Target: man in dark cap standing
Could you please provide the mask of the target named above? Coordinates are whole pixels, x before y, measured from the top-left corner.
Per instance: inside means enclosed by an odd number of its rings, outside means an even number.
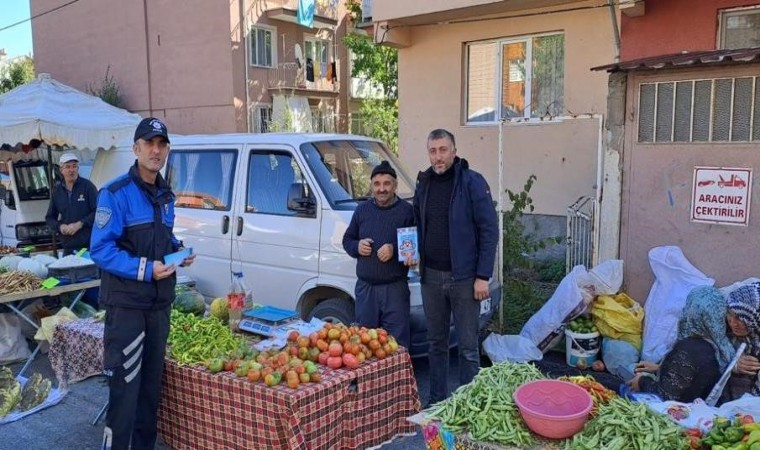
[[[403,346],[408,348],[410,343],[410,293],[407,280],[408,268],[403,261],[399,261],[397,248],[397,228],[414,226],[414,212],[411,204],[396,197],[397,181],[396,172],[386,160],[373,169],[371,176],[371,186],[372,198],[358,205],[343,238],[343,247],[348,254],[357,260],[356,270],[358,279],[355,290],[355,319],[360,325],[372,328],[377,327],[385,328]]]
[[[108,183],[99,193],[90,248],[91,257],[101,270],[100,304],[106,309],[104,337],[104,369],[109,378],[109,401],[102,450],[154,449],[157,434],[157,416],[166,344],[169,330],[171,305],[175,296],[176,266],[163,263],[165,256],[181,249],[183,244],[173,235],[174,213],[174,194],[160,173],[168,157],[169,139],[166,127],[158,118],[148,118],[141,121],[135,132],[133,150],[137,160],[126,174]],[[193,255],[182,262],[182,266],[190,265],[194,260]]]

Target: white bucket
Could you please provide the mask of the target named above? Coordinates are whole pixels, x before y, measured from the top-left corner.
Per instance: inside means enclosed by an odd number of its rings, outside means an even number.
[[[585,333],[575,333],[566,328],[565,332],[566,342],[566,361],[569,366],[576,367],[583,369],[591,366],[593,362],[597,360],[600,347],[600,336],[599,332]]]

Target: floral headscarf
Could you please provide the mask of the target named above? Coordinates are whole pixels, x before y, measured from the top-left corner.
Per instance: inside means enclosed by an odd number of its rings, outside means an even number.
[[[736,351],[727,335],[727,326],[726,322],[727,308],[726,300],[720,292],[715,287],[696,287],[689,293],[678,324],[678,340],[693,337],[699,337],[710,341],[716,350],[716,358],[722,372],[735,355]]]
[[[748,335],[743,338],[736,338],[741,342],[746,342],[748,347],[745,353],[756,357],[760,357],[760,283],[756,282],[741,287],[731,292],[728,297],[728,310],[735,314],[738,318],[742,320],[747,327]]]

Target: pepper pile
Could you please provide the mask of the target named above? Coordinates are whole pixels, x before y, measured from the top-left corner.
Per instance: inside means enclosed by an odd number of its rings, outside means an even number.
[[[568,376],[560,377],[558,380],[567,381],[578,385],[591,394],[593,401],[593,407],[590,413],[592,418],[596,415],[600,406],[606,404],[613,398],[617,397],[616,393],[598,382],[590,375],[584,376]]]
[[[170,330],[168,338],[169,355],[181,365],[199,364],[221,355],[226,355],[244,345],[244,340],[233,335],[228,326],[215,319],[205,319],[190,313],[184,313],[172,308]]]
[[[711,450],[760,450],[760,423],[754,423],[752,416],[746,415],[738,416],[732,420],[720,417],[715,420],[712,428],[698,443],[699,447],[695,447],[695,440],[692,438],[692,448],[707,448]]]

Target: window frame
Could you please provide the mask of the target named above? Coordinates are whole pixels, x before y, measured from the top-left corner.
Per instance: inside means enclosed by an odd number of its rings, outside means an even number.
[[[253,105],[252,104],[250,113],[251,115],[251,132],[256,133],[270,133],[269,128],[265,131],[261,130],[257,131],[255,126],[257,123],[262,126],[261,115],[261,110],[269,110],[269,121],[272,122],[273,112],[273,105],[269,103],[257,103]]]
[[[247,43],[248,60],[249,66],[260,68],[276,68],[278,64],[277,57],[277,30],[274,26],[259,24],[249,26]],[[267,65],[255,63],[253,59],[254,39],[254,32],[261,30],[271,33],[271,45],[269,50],[271,55],[271,65]]]
[[[559,35],[563,35],[563,47],[567,35],[565,31],[553,31],[519,36],[466,42],[464,46],[464,65],[463,77],[466,81],[463,83],[462,122],[465,126],[492,126],[502,120],[502,106],[503,64],[503,50],[505,45],[519,43],[526,43],[526,61],[532,61],[533,55],[533,39],[542,37]],[[495,108],[493,121],[469,121],[468,112],[470,86],[469,69],[470,60],[469,56],[471,45],[497,44],[496,55],[493,105]],[[525,94],[526,104],[522,117],[508,117],[503,120],[524,122],[538,120],[531,116],[532,108],[530,102],[533,96],[532,87],[532,64],[528,64],[525,76]],[[564,80],[566,58],[563,57],[563,84]]]
[[[295,164],[300,174],[300,178],[305,185],[308,196],[312,197],[317,202],[316,195],[312,184],[307,177],[303,166],[294,153],[288,150],[272,148],[252,148],[246,152],[248,159],[246,162],[245,175],[245,190],[243,194],[244,204],[242,213],[264,216],[288,217],[307,218],[317,218],[317,206],[312,213],[305,213],[291,210],[292,214],[286,214],[274,212],[250,210],[249,207],[250,200],[249,195],[252,182],[252,169],[254,156],[259,155],[269,156],[273,155],[278,156],[285,156],[291,158],[291,164]],[[298,177],[299,173],[294,173],[294,182]]]
[[[724,45],[726,37],[726,28],[725,21],[732,16],[739,16],[747,14],[760,14],[760,5],[753,5],[749,6],[722,9],[718,11],[718,23],[716,41],[716,49],[727,49]]]
[[[326,46],[327,51],[326,54],[326,59],[325,63],[329,65],[331,61],[331,59],[333,52],[333,39],[328,39],[320,38],[315,35],[311,34],[304,34],[303,41],[303,45],[304,59],[308,58],[312,55],[307,54],[307,42],[310,42],[315,48],[315,43],[319,42]],[[321,79],[326,77],[326,73],[322,75]],[[314,64],[318,63],[314,59]],[[320,65],[323,61],[320,60]]]
[[[233,158],[230,165],[232,172],[230,179],[229,191],[226,194],[228,198],[213,197],[225,203],[225,208],[216,206],[212,208],[199,207],[187,204],[178,204],[176,198],[174,206],[176,208],[189,209],[207,211],[232,211],[235,203],[235,176],[237,164],[237,160],[239,157],[239,149],[232,147],[218,147],[211,148],[196,147],[192,148],[182,148],[170,153],[167,159],[166,170],[166,181],[171,185],[175,182],[174,177],[174,159],[191,153],[202,155],[213,154],[232,154]],[[172,187],[173,192],[177,198],[185,191]],[[190,192],[195,193],[198,191],[191,191]],[[221,170],[225,168],[220,166]]]

